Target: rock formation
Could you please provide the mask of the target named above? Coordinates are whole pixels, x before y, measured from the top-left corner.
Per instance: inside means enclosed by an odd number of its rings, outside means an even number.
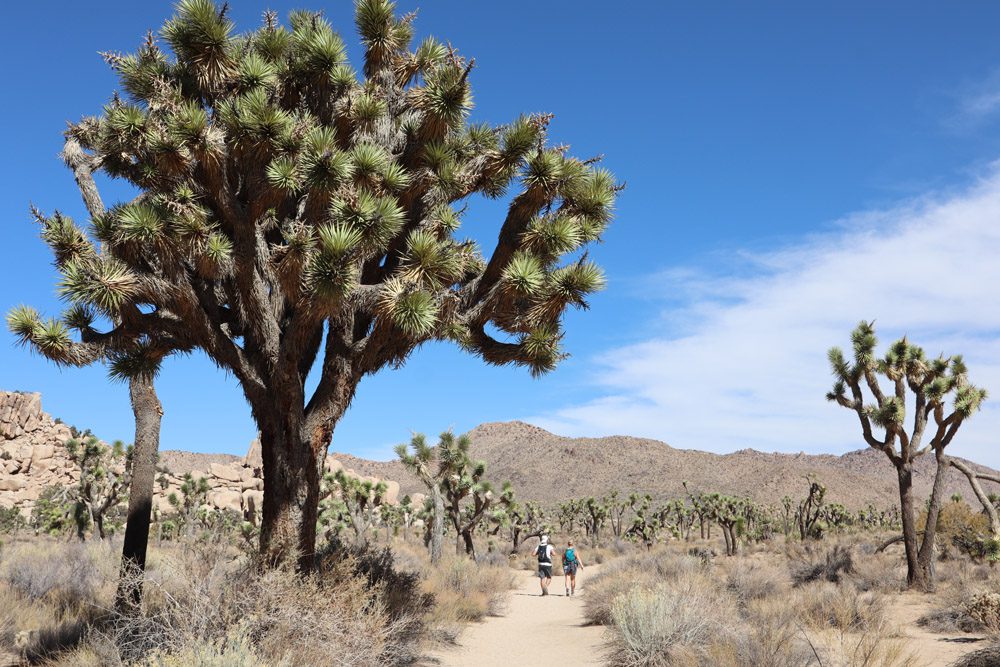
[[[70,427],[55,420],[42,410],[41,395],[37,393],[9,392],[0,391],[0,508],[17,507],[26,518],[30,515],[35,502],[45,488],[53,485],[74,486],[79,478],[79,471],[66,452],[65,443],[74,435]],[[192,477],[206,479],[209,489],[206,500],[209,508],[242,514],[245,519],[255,522],[262,506],[264,485],[259,440],[253,440],[245,457],[228,463],[212,461],[190,470]],[[174,511],[168,500],[171,493],[181,494],[184,474],[161,464],[158,468],[153,510],[165,515]],[[386,501],[395,505],[398,501],[399,483],[387,479]],[[329,473],[344,468],[339,460],[328,456],[325,467]],[[358,475],[349,470],[348,474],[378,482],[377,478]]]

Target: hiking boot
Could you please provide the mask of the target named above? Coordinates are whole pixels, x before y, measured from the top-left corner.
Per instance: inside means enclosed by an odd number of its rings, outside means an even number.
[[[567,597],[570,596],[570,589],[567,588],[565,592],[565,594]]]

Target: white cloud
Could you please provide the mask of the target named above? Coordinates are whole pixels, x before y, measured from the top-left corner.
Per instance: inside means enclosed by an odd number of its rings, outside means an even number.
[[[705,267],[672,269],[658,276],[665,302],[669,297],[672,311],[662,313],[665,334],[596,358],[598,398],[584,405],[568,406],[528,421],[567,435],[631,434],[662,439],[677,447],[729,451],[747,447],[780,451],[841,452],[863,446],[856,421],[849,412],[824,400],[832,381],[825,354],[830,346],[849,347],[848,332],[862,319],[876,319],[882,347],[904,333],[932,355],[963,353],[970,368],[970,380],[1000,396],[1000,165],[991,174],[964,192],[913,201],[892,210],[869,212],[847,218],[831,232],[770,253],[740,256]],[[1000,401],[990,400],[982,412],[966,423],[950,449],[954,452],[1000,468]],[[681,307],[676,306],[678,292],[688,297]]]

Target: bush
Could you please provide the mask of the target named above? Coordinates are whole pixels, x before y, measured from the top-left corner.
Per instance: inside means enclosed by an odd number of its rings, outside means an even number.
[[[6,508],[0,507],[0,533],[15,533],[26,526],[27,524],[19,509],[15,507]]]
[[[3,579],[11,589],[31,600],[46,598],[63,608],[78,608],[95,604],[97,600],[97,593],[103,577],[92,554],[84,544],[73,543],[56,548],[46,548],[42,545],[23,546],[11,550],[6,558],[2,573]]]
[[[773,566],[755,562],[737,562],[731,568],[727,577],[727,587],[736,596],[740,603],[744,605],[753,600],[760,600],[773,596],[785,587],[787,579],[780,574]]]
[[[843,574],[850,574],[854,572],[853,560],[850,549],[836,544],[832,549],[826,552],[822,560],[797,564],[792,567],[792,579],[796,586],[815,581],[826,581],[836,583],[840,581]]]
[[[705,652],[708,645],[730,635],[732,631],[730,620],[737,615],[732,605],[705,577],[695,576],[670,584],[660,584],[652,588],[635,587],[613,600],[610,614],[615,630],[613,641],[614,653],[613,664],[623,667],[669,665],[685,659],[694,659]]]

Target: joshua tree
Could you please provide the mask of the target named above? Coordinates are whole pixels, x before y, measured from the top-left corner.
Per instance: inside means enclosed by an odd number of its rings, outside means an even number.
[[[448,432],[442,434],[438,449],[440,487],[444,495],[446,512],[456,533],[456,553],[461,553],[464,545],[465,553],[475,560],[475,547],[472,535],[478,525],[488,516],[488,512],[494,503],[494,496],[491,484],[485,479],[486,467],[485,462],[472,460],[469,455],[471,440],[465,435],[456,438]]]
[[[105,517],[110,510],[119,505],[130,482],[131,470],[132,448],[127,449],[119,440],[110,445],[103,443],[92,435],[86,434],[80,439],[71,439],[64,443],[70,458],[79,467],[79,480],[75,498],[75,515],[79,539],[84,539],[86,529],[91,524],[95,533],[101,539],[106,539]]]
[[[960,355],[927,359],[922,348],[908,342],[905,337],[893,343],[883,358],[875,358],[877,340],[873,323],[862,321],[852,333],[853,360],[848,362],[840,348],[831,348],[828,356],[836,381],[827,398],[854,412],[859,420],[865,442],[871,447],[883,452],[896,468],[900,495],[900,506],[907,565],[907,580],[910,587],[934,588],[934,538],[949,460],[945,451],[966,419],[978,411],[987,392],[968,383],[966,367]],[[930,451],[934,451],[937,467],[928,507],[926,528],[919,544],[915,518],[912,482],[914,460]],[[911,426],[905,425],[908,396],[914,406]],[[866,404],[865,388],[875,402]],[[889,389],[883,389],[880,376],[888,383]],[[952,402],[950,413],[945,406],[950,398]]]
[[[429,546],[432,563],[437,563],[441,559],[444,528],[444,497],[440,482],[440,474],[446,470],[439,465],[435,472],[435,452],[427,443],[424,435],[417,434],[412,437],[410,445],[413,453],[409,452],[405,444],[398,445],[395,450],[402,463],[417,476],[430,492],[429,501],[431,505],[431,521],[427,523],[430,534]],[[441,434],[441,441],[454,436],[449,431]]]
[[[587,533],[591,538],[595,547],[598,543],[600,538],[600,532],[608,517],[609,513],[607,505],[597,500],[592,496],[582,502],[582,508],[584,513],[583,518]]]
[[[151,516],[155,466],[158,454],[160,426],[163,410],[155,390],[154,378],[162,359],[170,348],[164,336],[149,335],[132,338],[116,327],[117,335],[101,336],[92,327],[95,310],[116,322],[117,314],[109,304],[96,303],[91,306],[76,304],[64,316],[65,324],[52,319],[44,323],[35,310],[21,306],[8,315],[8,325],[22,344],[30,345],[46,357],[60,365],[83,366],[97,362],[108,362],[111,379],[128,381],[135,424],[131,481],[119,585],[116,597],[116,608],[125,611],[138,609],[141,598]],[[32,213],[41,226],[43,240],[52,248],[57,268],[66,274],[82,256],[91,258],[96,256],[88,240],[70,219],[57,213],[48,218],[33,208]],[[61,157],[72,171],[87,210],[93,220],[107,214],[95,183],[93,173],[100,163],[96,156],[87,154],[73,133],[68,132]],[[69,338],[66,326],[79,330],[81,341],[74,344]]]
[[[966,476],[974,493],[981,504],[990,524],[991,540],[1000,541],[1000,516],[994,503],[981,487],[980,480],[990,481],[996,483],[1000,483],[1000,476],[984,473],[976,470],[958,459],[949,458],[949,464]],[[953,502],[962,502],[961,494],[956,493],[952,497]]]
[[[824,506],[825,500],[826,487],[813,478],[807,477],[809,488],[807,497],[799,503],[796,513],[796,521],[799,528],[800,539],[804,541],[809,538],[818,539],[822,536],[822,528],[820,524],[820,520]]]
[[[270,11],[260,29],[237,36],[225,9],[208,0],[182,0],[160,33],[170,52],[162,50],[151,34],[134,55],[106,54],[128,98],[114,97],[99,116],[86,118],[68,128],[92,168],[139,189],[136,198],[91,219],[91,237],[66,218],[54,252],[64,256],[62,290],[75,307],[66,323],[85,330],[93,326],[91,311],[99,310],[113,326],[91,339],[149,341],[171,350],[200,349],[239,381],[261,435],[265,486],[260,549],[273,563],[297,555],[300,569],[312,567],[322,466],[333,432],[364,377],[401,364],[425,341],[449,339],[492,364],[518,364],[537,374],[552,370],[561,358],[561,317],[567,306],[584,307],[586,295],[602,287],[602,272],[579,251],[600,237],[609,220],[618,187],[610,174],[545,143],[549,116],[528,116],[498,127],[468,123],[473,62],[432,38],[411,51],[412,16],[397,18],[389,0],[357,0],[356,24],[366,51],[360,77],[348,64],[344,44],[320,13],[293,11],[285,28]],[[491,253],[456,236],[465,202],[476,196],[499,197],[515,188]],[[68,346],[71,337],[63,323],[43,324],[27,310],[22,329],[39,346]],[[311,395],[306,394],[306,377],[314,367],[320,376]]]
[[[572,534],[574,529],[575,524],[580,514],[581,504],[578,500],[572,499],[558,505],[558,520],[561,531]]]
[[[189,472],[184,474],[179,488],[181,495],[171,492],[167,497],[167,502],[178,512],[178,519],[184,532],[190,535],[194,531],[196,517],[207,501],[207,494],[210,489],[207,479],[203,477],[194,478],[192,474]]]
[[[346,510],[347,517],[355,534],[357,544],[367,544],[369,531],[376,523],[379,517],[379,508],[383,503],[387,487],[383,481],[376,482],[359,478],[348,474],[344,470],[339,470],[334,474],[330,476],[337,486],[337,493]]]

